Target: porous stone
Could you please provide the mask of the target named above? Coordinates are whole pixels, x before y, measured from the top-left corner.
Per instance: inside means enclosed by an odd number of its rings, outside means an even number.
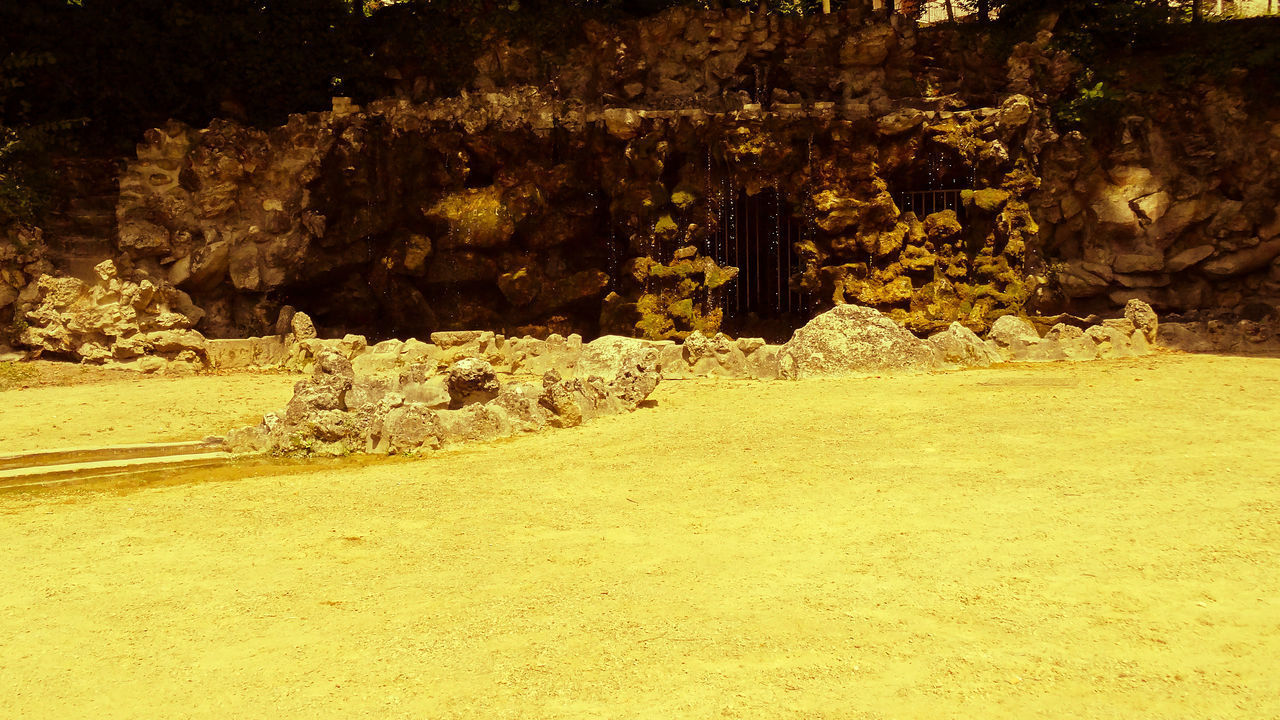
[[[1159,324],[1158,316],[1148,303],[1136,299],[1131,299],[1126,304],[1124,310],[1124,316],[1143,336],[1148,343],[1155,343]]]
[[[1033,344],[1041,339],[1034,326],[1024,318],[1012,315],[1006,315],[997,319],[989,333],[989,338],[1002,346],[1009,346],[1019,343]]]
[[[381,439],[385,441],[385,450],[390,453],[402,453],[424,448],[432,449],[439,448],[444,431],[435,411],[421,403],[409,403],[388,410],[381,424]]]
[[[18,342],[38,353],[48,353],[90,362],[126,359],[154,353],[171,360],[182,352],[191,352],[204,363],[205,347],[203,336],[192,328],[204,315],[184,292],[141,274],[121,274],[110,260],[94,267],[95,280],[89,283],[73,277],[41,276],[26,286],[19,300],[21,307],[15,318],[21,320]]]
[[[317,338],[317,332],[314,323],[308,314],[299,311],[294,313],[290,319],[290,327],[293,341],[299,342]]]
[[[710,337],[700,331],[694,331],[685,340],[682,347],[682,354],[691,374],[699,376],[744,377],[746,368],[746,355],[732,339],[723,334],[718,333]]]
[[[937,361],[931,348],[895,322],[875,309],[856,305],[841,305],[817,316],[797,331],[781,349],[779,355],[780,377],[787,379],[799,379],[813,377],[828,377],[892,371],[928,370],[937,367]]]
[[[465,358],[452,364],[446,374],[446,384],[450,398],[450,408],[455,409],[471,404],[488,402],[496,397],[500,388],[495,372],[491,364],[478,358]]]
[[[1085,361],[1097,359],[1097,351],[1095,342],[1086,336],[1084,330],[1076,326],[1059,323],[1050,328],[1043,338],[1056,343],[1064,358],[1071,361]]]
[[[657,371],[661,349],[671,341],[654,341],[618,336],[606,335],[584,345],[575,369],[575,375],[581,378],[598,377],[606,381],[612,381],[623,371],[636,369],[644,371]]]
[[[952,322],[947,329],[931,336],[926,341],[935,351],[939,359],[944,363],[961,367],[985,367],[1003,360],[1001,356],[990,348],[972,331],[958,322]]]

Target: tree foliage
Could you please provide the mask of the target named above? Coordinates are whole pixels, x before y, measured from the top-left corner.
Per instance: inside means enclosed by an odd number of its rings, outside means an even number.
[[[772,12],[804,15],[821,11],[822,0],[24,0],[0,3],[0,57],[42,59],[21,68],[0,69],[0,79],[21,77],[20,84],[0,85],[0,119],[6,156],[13,159],[38,143],[31,130],[56,128],[70,119],[86,119],[77,135],[89,147],[112,153],[127,151],[145,129],[175,118],[200,126],[220,115],[263,126],[281,123],[289,113],[327,108],[333,95],[350,95],[361,101],[390,92],[399,62],[409,58],[433,77],[438,93],[454,92],[471,77],[474,57],[498,35],[519,36],[552,58],[558,49],[576,41],[584,20],[644,15],[678,4],[696,7],[766,7]],[[1119,49],[1136,47],[1168,34],[1165,29],[1189,18],[1189,4],[1158,0],[952,0],[957,9],[984,7],[994,22],[991,31],[1026,38],[1048,12],[1057,16],[1055,32],[1061,45],[1094,66],[1100,81],[1106,81],[1102,58]],[[1255,66],[1275,65],[1275,33],[1270,40],[1242,41],[1232,57]],[[1220,62],[1197,46],[1201,59],[1185,58],[1188,67]],[[836,11],[855,0],[831,0]]]
[[[0,117],[0,230],[15,221],[30,221],[43,206],[51,179],[47,150],[58,136],[78,124],[76,120],[49,120],[33,123],[27,119],[32,110],[30,103],[19,98],[19,92],[25,85],[24,78],[35,69],[52,64],[55,60],[52,55],[37,53],[14,53],[0,59],[0,107],[6,111]]]

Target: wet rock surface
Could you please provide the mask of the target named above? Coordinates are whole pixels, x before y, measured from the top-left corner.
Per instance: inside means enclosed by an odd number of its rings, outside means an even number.
[[[1141,112],[1116,119],[1114,143],[1058,128],[1049,109],[1081,72],[1046,29],[1005,56],[987,57],[962,33],[936,27],[927,32],[861,6],[801,20],[768,13],[675,8],[645,17],[583,27],[581,41],[553,52],[499,36],[478,50],[458,79],[467,92],[441,98],[405,65],[396,95],[358,106],[336,97],[331,111],[297,114],[277,128],[252,128],[224,119],[196,129],[174,121],[149,131],[120,179],[111,244],[119,267],[133,266],[157,286],[177,287],[203,312],[192,328],[211,338],[242,338],[275,332],[310,342],[316,328],[292,327],[285,309],[300,309],[331,338],[359,332],[373,338],[489,333],[491,337],[432,343],[447,363],[469,356],[506,361],[497,341],[619,335],[702,344],[724,332],[765,336],[775,343],[815,314],[844,304],[871,306],[917,335],[937,334],[957,322],[981,335],[1009,315],[1112,315],[1131,298],[1188,317],[1255,318],[1280,306],[1280,132],[1270,105],[1251,106],[1243,79],[1189,83],[1175,94],[1130,90],[1127,105]],[[17,294],[45,273],[37,252],[0,250],[0,321],[17,344]],[[697,356],[709,373],[766,375],[774,358],[742,349]],[[537,373],[557,366],[528,342],[523,369]],[[745,285],[754,296],[745,310],[730,303]],[[760,284],[761,261],[778,275]],[[799,310],[781,309],[792,296],[803,299]]]
[[[1037,232],[1026,201],[1032,187],[1030,150],[1041,139],[1042,109],[1025,95],[1006,97],[994,109],[921,110],[894,99],[910,84],[916,29],[857,8],[801,20],[735,10],[672,9],[647,18],[584,28],[586,42],[554,58],[517,44],[497,41],[475,61],[474,93],[425,101],[412,91],[362,107],[336,101],[333,111],[293,116],[287,125],[264,132],[221,120],[201,130],[173,123],[151,131],[121,181],[120,249],[191,294],[208,315],[199,328],[213,338],[264,334],[283,302],[301,308],[326,327],[399,337],[480,328],[511,336],[618,334],[656,340],[683,340],[696,331],[713,338],[725,325],[725,296],[758,260],[728,251],[730,242],[746,243],[746,206],[772,204],[766,245],[798,257],[772,282],[774,294],[803,293],[819,311],[844,302],[875,306],[918,333],[938,330],[959,319],[978,329],[1024,303],[1037,284],[1025,273],[1029,241]],[[939,184],[978,191],[930,213],[901,193]],[[925,166],[949,176],[926,179]]]

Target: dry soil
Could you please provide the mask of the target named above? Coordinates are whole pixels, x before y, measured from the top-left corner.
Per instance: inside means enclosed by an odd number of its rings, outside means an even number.
[[[1143,360],[1028,366],[923,376],[784,383],[690,381],[664,383],[653,407],[579,428],[389,462],[258,472],[220,483],[198,473],[141,489],[116,486],[0,495],[0,717],[45,718],[517,718],[941,718],[946,717],[1263,718],[1280,716],[1280,410],[1280,360],[1162,355]],[[216,378],[80,389],[84,401],[119,397],[143,416],[155,408],[236,405],[182,427],[200,436],[234,415],[261,411],[217,396]],[[6,410],[0,421],[5,443],[22,417]],[[0,395],[0,402],[38,401],[22,392]]]
[[[263,414],[280,408],[287,404],[298,376],[281,373],[243,373],[190,376],[148,376],[125,370],[110,370],[66,363],[0,363],[0,455],[29,451],[196,439],[260,421]]]

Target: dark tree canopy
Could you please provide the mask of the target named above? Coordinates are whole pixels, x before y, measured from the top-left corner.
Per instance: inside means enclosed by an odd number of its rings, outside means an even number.
[[[387,52],[411,52],[436,74],[439,92],[449,92],[466,82],[474,54],[496,33],[524,36],[550,53],[574,41],[584,19],[645,15],[678,4],[700,7],[759,7],[762,0],[25,0],[0,4],[0,60],[36,57],[49,60],[22,70],[20,86],[14,86],[15,70],[0,66],[0,128],[82,120],[77,138],[110,153],[128,148],[144,130],[173,117],[199,126],[220,115],[263,126],[281,123],[288,114],[325,108],[333,95],[350,95],[362,101],[388,92]],[[1167,34],[1156,25],[1189,18],[1189,5],[1160,0],[953,0],[957,12],[983,10],[1004,27],[1033,26],[1047,13],[1057,14],[1056,33],[1073,42],[1072,51],[1082,53],[1132,44]],[[821,12],[822,0],[768,0],[769,12],[802,13]],[[830,0],[836,11],[851,0]]]

